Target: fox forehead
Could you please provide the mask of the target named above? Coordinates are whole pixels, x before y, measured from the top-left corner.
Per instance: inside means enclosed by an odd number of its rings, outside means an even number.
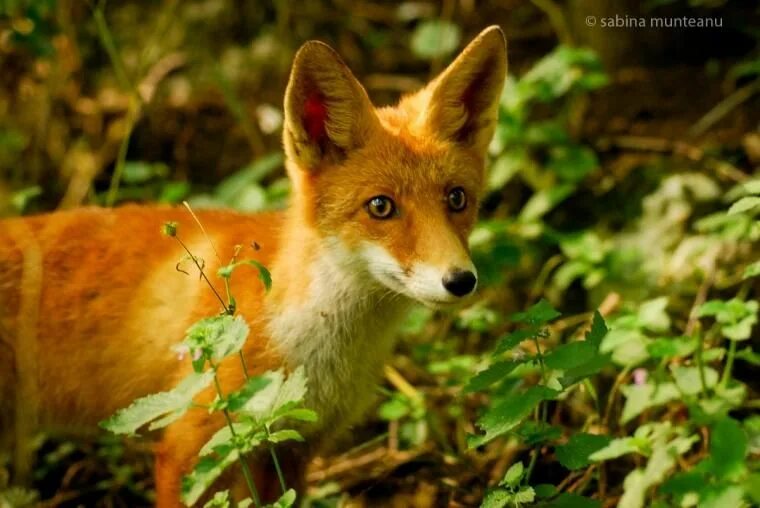
[[[384,122],[383,129],[375,132],[369,142],[361,148],[350,152],[342,163],[316,175],[314,184],[319,188],[323,196],[330,195],[329,188],[336,186],[346,189],[352,189],[350,195],[357,198],[369,197],[382,193],[397,198],[422,198],[439,197],[446,188],[463,187],[471,199],[475,200],[482,186],[484,162],[478,155],[453,143],[416,135],[405,129],[388,128]]]

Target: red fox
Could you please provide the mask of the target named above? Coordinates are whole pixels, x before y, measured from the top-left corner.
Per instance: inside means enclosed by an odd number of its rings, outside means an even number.
[[[496,26],[484,30],[435,80],[394,107],[374,108],[365,90],[332,48],[317,41],[306,42],[295,56],[284,102],[284,143],[287,171],[293,185],[292,202],[286,211],[248,216],[228,211],[198,212],[208,240],[185,210],[158,206],[126,206],[114,209],[89,208],[0,221],[0,443],[14,450],[19,475],[30,466],[28,439],[41,428],[90,428],[143,395],[172,388],[191,368],[172,351],[192,322],[220,311],[214,295],[204,283],[174,269],[183,252],[176,242],[161,238],[161,225],[174,220],[191,252],[206,260],[208,273],[216,272],[214,249],[228,259],[237,244],[261,246],[250,255],[271,269],[273,289],[266,295],[254,273],[237,270],[230,283],[240,312],[252,327],[243,354],[255,373],[304,365],[309,382],[306,404],[320,415],[309,443],[321,443],[357,421],[372,402],[370,396],[393,346],[394,329],[413,300],[436,308],[455,303],[475,291],[478,276],[468,253],[467,238],[476,218],[487,149],[496,125],[499,99],[506,73],[506,40]],[[157,437],[155,469],[158,507],[180,506],[181,477],[192,469],[200,448],[224,422],[199,409],[191,411]],[[239,361],[222,363],[219,375],[225,393],[244,383]],[[272,467],[253,459],[257,482],[263,490],[274,484]],[[293,453],[287,469],[296,483],[309,455]]]

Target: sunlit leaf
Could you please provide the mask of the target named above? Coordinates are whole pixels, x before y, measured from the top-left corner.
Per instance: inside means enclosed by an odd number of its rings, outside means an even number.
[[[193,373],[186,377],[178,386],[171,390],[154,394],[135,400],[129,407],[120,410],[106,420],[100,423],[101,427],[111,432],[119,434],[134,434],[142,426],[161,417],[161,425],[152,425],[151,429],[163,427],[181,418],[190,407],[195,396],[209,386],[214,376],[213,372],[209,371],[201,374]]]

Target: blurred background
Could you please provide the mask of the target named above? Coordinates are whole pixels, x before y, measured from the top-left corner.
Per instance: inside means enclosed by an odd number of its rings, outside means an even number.
[[[310,475],[313,506],[476,506],[516,457],[528,457],[532,441],[505,440],[472,451],[464,437],[477,431],[472,422],[490,399],[488,393],[461,397],[461,386],[487,364],[495,339],[511,327],[507,316],[544,298],[566,315],[546,341],[558,344],[597,307],[611,320],[626,318],[626,335],[607,347],[613,361],[599,379],[601,394],[616,380],[626,385],[634,369],[656,362],[645,347],[655,336],[693,332],[694,298],[758,295],[757,279],[741,279],[747,265],[758,258],[757,204],[728,214],[730,204],[748,193],[742,185],[757,178],[760,165],[760,7],[756,2],[724,0],[460,0],[391,2],[360,0],[242,1],[223,0],[161,1],[0,0],[0,218],[89,205],[113,206],[127,202],[190,202],[193,207],[228,207],[251,212],[285,206],[289,190],[281,153],[282,99],[293,55],[304,41],[317,38],[336,48],[379,106],[389,104],[428,81],[482,28],[499,24],[509,40],[509,77],[503,93],[497,133],[492,144],[488,185],[480,222],[470,242],[484,283],[477,303],[448,315],[415,310],[371,420],[339,446],[334,456],[318,459]],[[142,506],[151,503],[152,483],[148,445],[111,438],[89,441],[42,439],[35,491],[7,490],[3,502],[20,505],[41,497],[50,506]],[[554,423],[559,429],[589,428],[589,415],[600,414],[586,393],[552,406]],[[567,488],[580,478],[557,464],[548,445],[538,456],[537,481]],[[757,330],[734,372],[756,400]],[[586,492],[607,505],[618,501],[629,462],[610,473],[606,497]],[[0,490],[8,474],[0,462]],[[521,370],[515,384],[533,375]],[[688,418],[676,410],[667,418]],[[624,425],[606,430],[625,433]]]

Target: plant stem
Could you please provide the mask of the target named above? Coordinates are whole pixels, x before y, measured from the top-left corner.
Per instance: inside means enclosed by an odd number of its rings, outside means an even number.
[[[273,444],[269,442],[269,449],[278,478],[281,488],[283,495],[287,490],[287,488],[283,473]],[[269,428],[265,424],[264,429],[268,439],[270,435]]]
[[[731,377],[734,360],[736,352],[737,345],[737,341],[733,340],[728,340],[730,342],[725,366],[720,383],[720,386],[724,388],[726,387]]]
[[[260,508],[262,506],[255,483],[248,465],[243,456],[242,453],[238,453],[238,459],[240,463],[246,483],[248,487],[255,505],[255,506]],[[217,394],[221,400],[225,400],[217,374],[217,366],[209,359],[209,363],[214,373],[214,382]],[[222,411],[233,438],[237,437],[231,417],[226,407]],[[237,440],[235,440],[236,445],[237,447]]]
[[[275,449],[274,445],[270,442],[268,446],[278,478],[283,494],[287,491],[287,488],[285,480]],[[245,359],[241,351],[240,350],[239,355],[244,376],[247,381],[250,378]],[[270,435],[269,427],[265,424],[264,429],[268,439]]]
[[[195,256],[191,253],[187,246],[182,242],[179,236],[174,236],[189,256],[199,270],[202,277],[206,282],[214,293],[217,298],[223,307],[225,312],[229,314],[229,309],[224,301],[208,278],[205,273],[202,267]]]

